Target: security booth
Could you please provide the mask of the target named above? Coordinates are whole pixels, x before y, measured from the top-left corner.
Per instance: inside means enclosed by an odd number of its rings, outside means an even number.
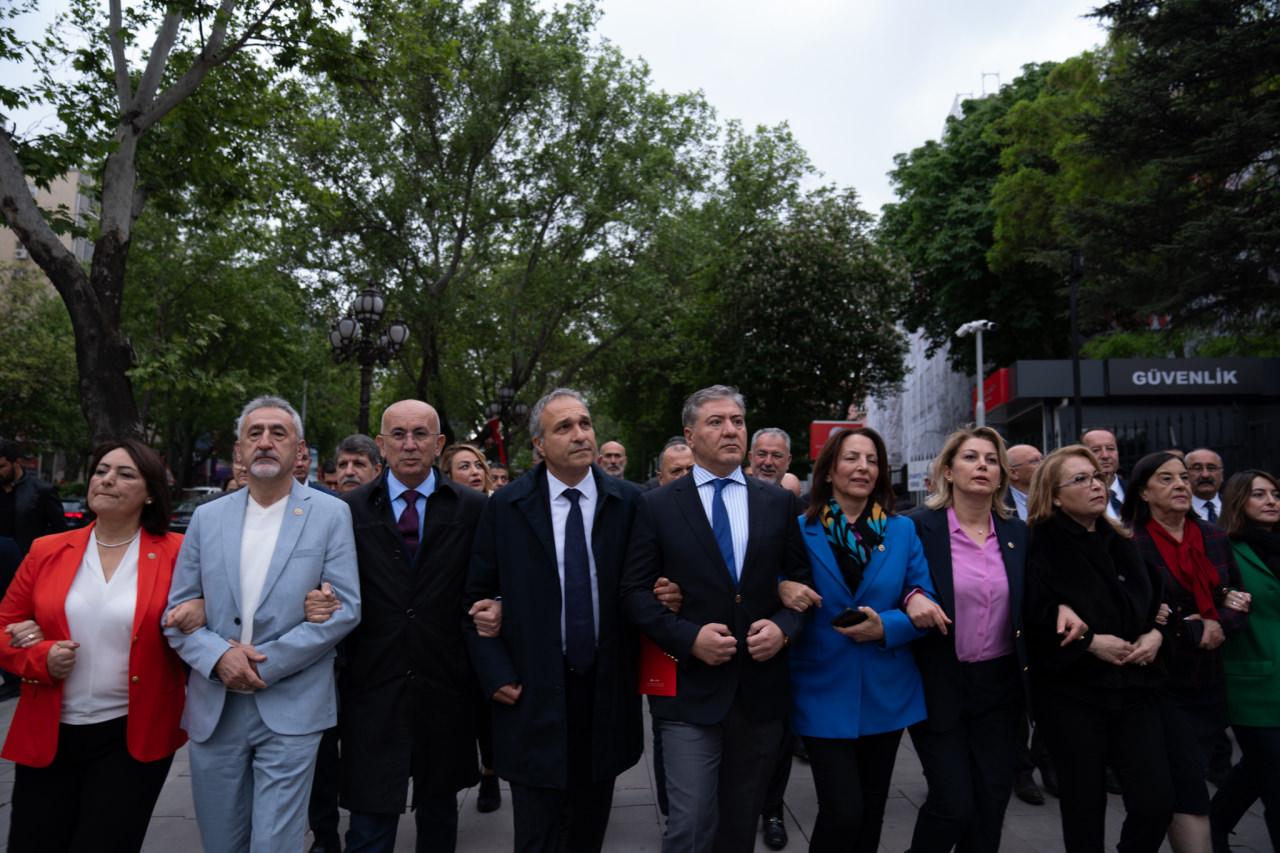
[[[1210,447],[1221,455],[1228,473],[1248,467],[1280,472],[1280,358],[1197,358],[1080,360],[1081,419],[1077,423],[1073,403],[1072,361],[1068,360],[1023,360],[989,374],[983,382],[988,421],[1012,443],[1031,443],[1047,451],[1077,441],[1085,428],[1108,428],[1116,434],[1124,471],[1142,456],[1159,450]]]

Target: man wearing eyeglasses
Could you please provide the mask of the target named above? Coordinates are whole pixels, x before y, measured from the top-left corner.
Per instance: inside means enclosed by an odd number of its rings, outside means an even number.
[[[340,683],[341,803],[352,811],[346,848],[391,853],[412,777],[417,851],[454,851],[457,831],[457,792],[479,782],[473,716],[475,683],[465,647],[460,618],[465,577],[474,534],[486,497],[443,478],[433,464],[445,443],[435,408],[419,400],[401,400],[386,408],[375,444],[386,465],[382,475],[342,496],[351,508],[363,605],[363,622],[345,641],[346,666]]]
[[[1010,469],[1010,487],[1006,500],[1007,505],[1016,511],[1019,518],[1025,522],[1027,517],[1027,497],[1032,479],[1042,460],[1041,451],[1031,444],[1017,444],[1008,448],[1007,453]]]
[[[1192,498],[1193,508],[1199,517],[1213,524],[1217,524],[1221,511],[1221,502],[1220,491],[1224,477],[1224,470],[1222,460],[1219,454],[1208,448],[1198,448],[1187,454],[1185,460],[1191,478]]]

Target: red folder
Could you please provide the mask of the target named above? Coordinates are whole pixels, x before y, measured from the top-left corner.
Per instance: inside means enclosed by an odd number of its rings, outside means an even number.
[[[677,667],[676,662],[647,636],[642,634],[640,638],[640,654],[638,678],[638,692],[643,695],[676,696]]]

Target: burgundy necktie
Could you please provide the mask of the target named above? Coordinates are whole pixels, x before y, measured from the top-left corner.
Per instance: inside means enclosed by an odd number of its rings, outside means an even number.
[[[406,501],[406,506],[399,518],[397,526],[411,564],[416,556],[419,533],[419,515],[415,504],[419,495],[414,489],[408,489],[401,494],[401,498]]]

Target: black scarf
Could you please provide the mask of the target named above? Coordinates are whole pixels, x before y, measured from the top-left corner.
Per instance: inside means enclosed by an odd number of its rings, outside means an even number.
[[[1248,520],[1237,537],[1248,545],[1274,574],[1280,577],[1280,532],[1273,530],[1269,531]]]

